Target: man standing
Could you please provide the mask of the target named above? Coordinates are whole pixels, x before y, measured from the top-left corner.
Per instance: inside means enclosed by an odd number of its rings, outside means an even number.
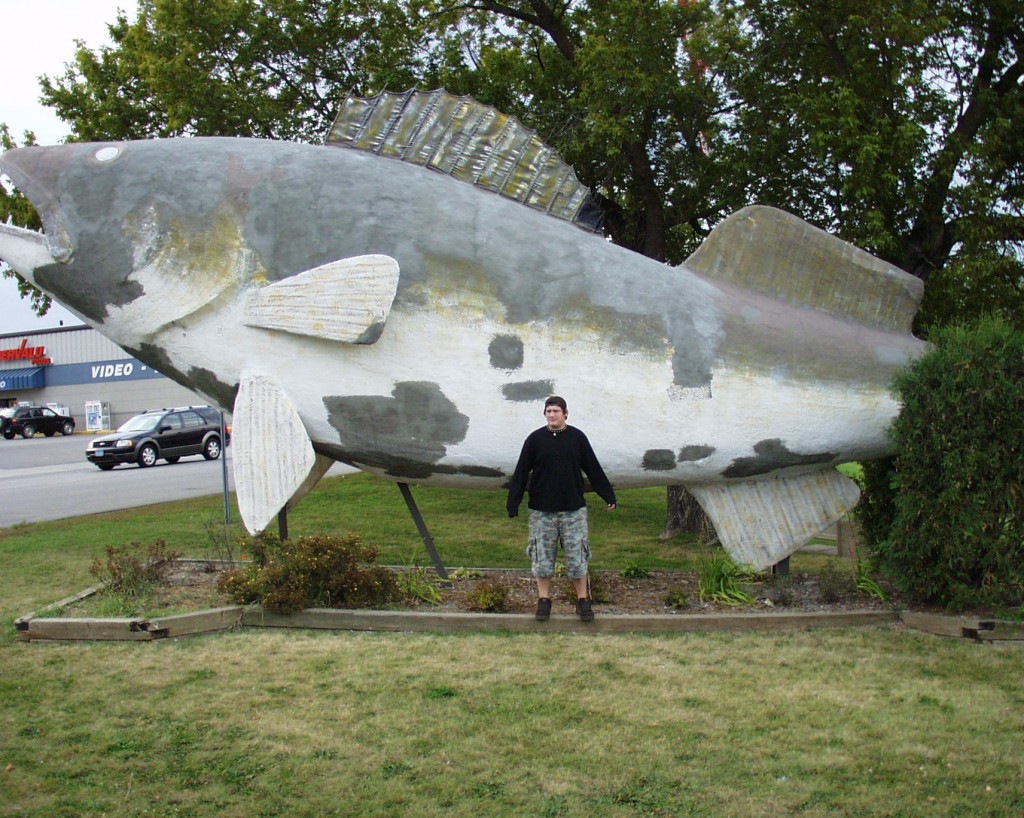
[[[526,438],[509,487],[507,509],[510,517],[516,517],[525,491],[529,490],[529,544],[527,549],[538,591],[537,620],[549,620],[551,608],[550,589],[559,541],[563,548],[567,574],[574,584],[577,595],[576,612],[583,621],[591,621],[594,617],[587,582],[590,553],[587,513],[583,490],[583,473],[587,476],[593,488],[606,502],[608,511],[617,508],[614,491],[603,471],[585,434],[578,429],[567,425],[567,406],[564,398],[553,396],[546,399],[544,413],[548,425],[534,431]]]

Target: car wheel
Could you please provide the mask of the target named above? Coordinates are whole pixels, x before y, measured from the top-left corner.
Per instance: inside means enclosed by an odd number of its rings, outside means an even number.
[[[138,465],[143,468],[151,466],[155,464],[158,458],[158,453],[156,447],[151,444],[146,444],[139,450],[137,458]]]
[[[220,457],[221,451],[221,446],[220,439],[215,436],[211,436],[204,445],[203,455],[206,460],[214,460]]]
[[[170,464],[175,464],[180,460],[180,456],[170,456],[165,458],[166,462]]]
[[[27,439],[34,437],[36,431],[34,426],[30,424],[25,424],[22,429],[22,436]]]
[[[96,463],[96,467],[103,471],[108,471],[113,469],[116,464],[108,463]]]
[[[69,422],[66,422],[62,425],[61,432],[64,436],[68,436],[74,433],[75,428],[73,423]]]

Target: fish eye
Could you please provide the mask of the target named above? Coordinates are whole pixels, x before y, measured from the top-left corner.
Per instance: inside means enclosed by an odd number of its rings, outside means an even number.
[[[120,151],[119,147],[107,146],[96,151],[95,156],[96,161],[107,162],[113,160],[119,155]]]

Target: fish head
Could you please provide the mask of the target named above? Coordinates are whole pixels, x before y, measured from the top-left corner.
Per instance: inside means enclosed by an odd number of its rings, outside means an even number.
[[[226,166],[204,167],[201,153],[188,150],[190,140],[153,140],[116,143],[86,143],[13,149],[0,156],[0,169],[33,204],[43,223],[45,243],[35,233],[8,226],[0,236],[0,255],[24,277],[116,341],[134,346],[153,337],[170,324],[187,324],[191,317],[210,309],[260,272],[258,263],[241,238],[248,197],[231,188],[232,175]],[[174,152],[164,149],[169,141],[178,143]]]

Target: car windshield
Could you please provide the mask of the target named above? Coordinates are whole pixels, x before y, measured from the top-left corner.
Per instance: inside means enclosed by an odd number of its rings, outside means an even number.
[[[132,418],[128,421],[118,428],[118,432],[127,432],[148,431],[154,429],[162,416],[153,414],[155,415],[140,415]]]

